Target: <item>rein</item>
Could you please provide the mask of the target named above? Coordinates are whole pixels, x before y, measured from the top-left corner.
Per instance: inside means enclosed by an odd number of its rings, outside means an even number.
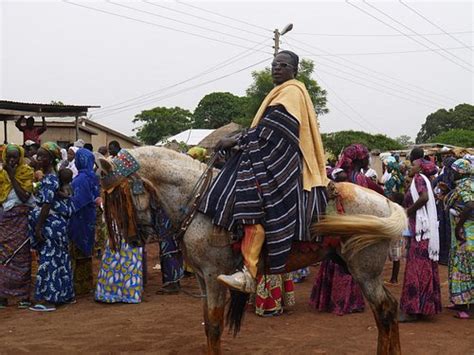
[[[182,238],[187,230],[187,229],[195,216],[202,197],[206,191],[207,191],[211,184],[213,176],[213,166],[220,153],[219,152],[215,152],[209,161],[205,170],[196,183],[191,193],[191,195],[185,207],[182,207],[181,210],[184,216],[176,232],[175,237],[179,242]]]

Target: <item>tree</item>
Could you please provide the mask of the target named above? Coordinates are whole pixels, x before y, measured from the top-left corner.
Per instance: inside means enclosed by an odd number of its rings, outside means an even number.
[[[253,82],[247,90],[246,93],[248,98],[246,117],[238,122],[237,123],[247,126],[249,125],[265,97],[272,90],[274,86],[271,75],[271,68],[265,68],[264,70],[252,72]],[[302,59],[299,64],[299,69],[297,79],[301,81],[305,84],[311,98],[315,107],[316,112],[320,115],[330,112],[326,106],[327,102],[326,96],[327,92],[321,88],[317,82],[310,77],[314,71],[314,62],[310,60]]]
[[[137,129],[137,137],[146,144],[154,145],[155,144],[164,138],[178,133],[191,127],[192,121],[192,114],[190,111],[177,107],[172,108],[162,107],[157,107],[150,110],[144,110],[133,119],[133,123],[140,122],[144,124]]]
[[[446,144],[463,147],[474,147],[474,130],[458,129],[453,129],[446,132],[444,132],[432,138],[429,142],[435,143],[439,143]]]
[[[193,128],[200,128],[215,129],[227,124],[234,120],[238,120],[245,116],[245,105],[246,99],[232,94],[228,92],[217,92],[206,95],[202,98],[194,112],[194,121]]]
[[[410,136],[406,135],[402,135],[394,139],[401,145],[405,147],[407,147],[414,144],[414,142],[412,141]]]
[[[474,106],[469,104],[461,104],[452,109],[447,110],[445,109],[441,109],[427,116],[425,123],[422,126],[416,138],[416,143],[425,143],[430,141],[434,137],[444,132],[454,129],[464,129],[471,130],[474,126]]]
[[[354,143],[359,143],[365,145],[369,150],[378,149],[382,151],[400,149],[404,148],[400,143],[384,135],[380,134],[374,135],[359,131],[351,131],[343,131],[332,133],[322,134],[322,138],[325,150],[329,151],[336,156],[347,146]]]

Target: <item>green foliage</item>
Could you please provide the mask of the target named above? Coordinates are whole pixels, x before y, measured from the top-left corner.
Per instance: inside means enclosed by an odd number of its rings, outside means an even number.
[[[471,130],[474,126],[474,106],[467,104],[461,104],[452,109],[447,110],[445,109],[441,109],[429,115],[419,131],[416,140],[416,144],[429,142],[436,136],[444,132],[454,129],[464,129]]]
[[[64,106],[64,103],[61,101],[55,101],[53,100],[49,103],[52,105],[57,105]]]
[[[440,143],[452,145],[462,147],[474,147],[474,130],[460,129],[453,129],[442,133],[432,138],[429,142],[436,143]]]
[[[246,92],[247,96],[247,104],[246,117],[236,122],[245,126],[249,126],[260,105],[268,93],[272,90],[274,86],[271,75],[271,68],[265,68],[264,70],[252,72],[253,83],[249,87]],[[311,98],[315,107],[316,112],[320,115],[330,112],[329,111],[326,106],[327,102],[326,96],[327,92],[320,87],[319,85],[311,76],[314,71],[314,61],[303,59],[300,61],[298,74],[296,79],[300,80],[305,84]]]
[[[382,151],[400,149],[404,148],[401,144],[385,135],[379,134],[374,135],[359,131],[343,131],[332,133],[322,134],[322,138],[325,150],[330,152],[336,156],[347,146],[354,143],[358,143],[363,144],[368,147],[369,150],[378,149]]]
[[[140,122],[144,124],[138,128],[137,137],[146,144],[153,145],[165,138],[190,128],[192,123],[192,114],[190,111],[177,107],[171,108],[161,107],[157,107],[150,110],[145,110],[135,116],[133,123]]]
[[[244,98],[239,97],[228,92],[214,92],[203,97],[194,112],[194,122],[193,127],[196,128],[215,129],[230,123],[231,121],[241,119],[245,114],[245,104],[247,100]]]
[[[395,142],[396,141],[401,145],[405,147],[407,147],[413,145],[414,143],[411,139],[411,137],[407,135],[402,135],[400,136],[395,138]]]

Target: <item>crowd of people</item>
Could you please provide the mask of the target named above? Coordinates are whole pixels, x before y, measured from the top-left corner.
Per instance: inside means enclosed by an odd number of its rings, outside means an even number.
[[[96,159],[100,158],[113,160],[120,156],[122,150],[118,141],[111,141],[107,147],[101,147],[95,153],[92,146],[80,139],[63,149],[53,142],[40,143],[40,131],[30,135],[27,128],[23,130],[25,139],[23,145],[7,144],[0,147],[0,309],[7,307],[13,300],[19,308],[40,312],[53,312],[61,305],[75,303],[78,296],[93,294],[96,301],[108,303],[122,302],[127,303],[141,303],[146,275],[146,254],[143,241],[124,243],[117,247],[111,245],[104,213],[103,196]],[[179,291],[179,282],[184,273],[182,256],[175,241],[171,238],[160,240],[163,285],[159,293],[175,293]],[[162,234],[170,226],[169,217],[160,209],[157,224]],[[93,257],[99,259],[100,266],[98,275],[93,274]]]
[[[393,264],[392,275],[387,285],[397,284],[401,259],[406,259],[400,303],[400,321],[414,321],[438,314],[442,309],[438,262],[448,264],[450,306],[462,320],[470,318],[474,299],[474,161],[473,156],[455,157],[444,154],[441,167],[419,147],[412,150],[406,160],[391,154],[382,156],[385,173],[380,178],[370,166],[369,150],[361,144],[352,144],[344,149],[336,163],[325,165],[325,156],[314,106],[304,84],[296,79],[300,58],[291,51],[280,51],[272,63],[272,77],[275,85],[263,102],[246,134],[225,139],[218,143],[217,151],[240,147],[221,166],[221,170],[201,200],[197,210],[210,217],[217,232],[240,226],[240,232],[235,237],[243,259],[242,268],[230,275],[219,275],[218,280],[231,288],[256,295],[252,300],[257,316],[275,316],[294,305],[294,284],[308,277],[308,268],[287,274],[286,268],[293,241],[313,242],[309,226],[324,216],[328,201],[327,189],[330,181],[354,183],[384,196],[406,208],[409,228],[392,244],[389,255]],[[129,211],[135,194],[144,193],[143,181],[133,180],[133,185],[112,184],[101,187],[97,160],[111,159],[122,177],[128,177],[139,170],[138,162],[114,140],[94,153],[92,145],[79,140],[62,150],[55,142],[40,143],[40,137],[46,126],[35,128],[34,120],[21,118],[16,125],[24,134],[24,145],[8,144],[1,147],[0,200],[0,308],[5,308],[10,300],[15,299],[19,308],[40,312],[55,311],[59,305],[75,303],[78,295],[93,293],[95,301],[109,303],[141,303],[146,276],[146,240],[134,232],[132,239],[119,233],[122,228],[131,226],[113,218],[121,214],[133,219],[135,214]],[[338,253],[336,244],[320,266],[314,282],[309,302],[314,309],[340,315],[363,311],[365,306],[361,291]],[[162,285],[160,293],[171,294],[179,292],[184,271],[183,258],[170,229],[170,221],[164,210],[153,205],[153,228],[159,239]],[[257,274],[262,249],[267,253],[269,275]],[[205,151],[196,148],[188,154],[200,160],[205,160]],[[101,258],[97,278],[93,274],[93,257]],[[30,285],[35,274],[34,298],[32,303]],[[110,203],[104,214],[104,199]]]

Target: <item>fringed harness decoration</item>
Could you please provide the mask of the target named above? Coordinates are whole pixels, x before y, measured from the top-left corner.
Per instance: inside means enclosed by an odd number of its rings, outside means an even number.
[[[113,250],[119,250],[122,238],[126,243],[133,246],[140,243],[140,237],[138,232],[137,219],[132,196],[132,192],[128,178],[138,170],[140,166],[137,160],[127,151],[122,149],[112,161],[115,169],[102,179],[102,187],[104,188],[105,206],[105,217],[108,229],[110,245]]]

